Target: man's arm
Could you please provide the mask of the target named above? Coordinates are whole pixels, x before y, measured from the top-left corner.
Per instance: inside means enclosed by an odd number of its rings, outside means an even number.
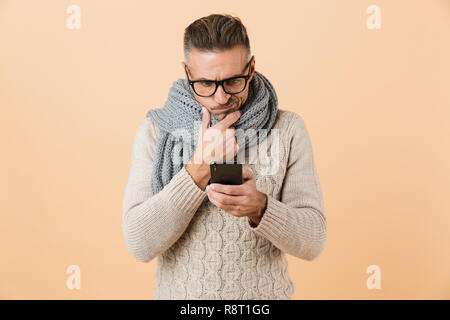
[[[253,230],[266,238],[282,251],[302,259],[311,261],[318,257],[325,247],[327,232],[327,223],[324,211],[322,192],[315,166],[312,147],[307,129],[302,118],[295,113],[289,130],[290,146],[288,163],[282,188],[280,202],[269,194],[266,208],[258,225],[249,223]]]
[[[185,168],[188,173],[189,173],[193,180],[197,185],[200,189],[205,190],[206,186],[207,186],[210,179],[210,168],[207,164],[203,163],[201,164],[197,164],[193,162],[193,158],[186,164]]]
[[[127,249],[136,259],[142,262],[148,262],[172,246],[183,234],[192,218],[206,196],[205,192],[199,188],[184,166],[158,194],[152,196],[151,185],[151,178],[154,152],[157,140],[157,127],[153,125],[150,119],[146,118],[139,126],[133,142],[130,171],[124,194],[122,209],[122,226]]]

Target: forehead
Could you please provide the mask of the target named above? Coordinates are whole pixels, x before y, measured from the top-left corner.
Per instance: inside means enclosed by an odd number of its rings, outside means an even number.
[[[232,49],[220,52],[202,51],[195,49],[190,52],[189,57],[189,71],[193,78],[200,79],[208,79],[215,80],[241,75],[247,63],[247,54],[244,48],[236,47]]]

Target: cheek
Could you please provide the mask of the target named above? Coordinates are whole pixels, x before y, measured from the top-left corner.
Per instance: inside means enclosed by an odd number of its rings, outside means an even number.
[[[243,102],[242,97],[234,97],[236,98],[232,101],[236,103],[236,105],[233,109],[235,110],[241,107]]]
[[[195,96],[197,97],[195,99],[203,106],[207,108],[210,113],[211,111],[211,106],[214,106],[214,102],[212,101],[208,98],[203,98]]]
[[[236,97],[239,102],[239,107],[243,105],[244,104],[246,100],[248,95],[248,91],[247,91],[241,95],[237,97]]]

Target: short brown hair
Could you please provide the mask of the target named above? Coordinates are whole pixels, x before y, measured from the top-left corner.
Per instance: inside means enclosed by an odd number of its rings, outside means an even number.
[[[198,19],[192,23],[185,29],[184,36],[184,61],[186,65],[188,61],[188,56],[192,49],[195,49],[203,51],[224,51],[233,48],[238,45],[242,45],[247,51],[249,59],[251,55],[250,44],[246,29],[239,18],[230,15],[212,14],[211,15]]]

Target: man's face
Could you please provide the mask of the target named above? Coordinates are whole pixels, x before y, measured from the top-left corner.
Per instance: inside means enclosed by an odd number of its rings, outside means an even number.
[[[204,52],[197,50],[192,50],[188,57],[188,72],[190,80],[220,80],[240,75],[247,75],[250,67],[251,69],[250,77],[244,90],[237,94],[229,94],[223,91],[222,86],[218,86],[217,90],[214,95],[207,97],[201,97],[194,93],[195,99],[212,113],[217,120],[222,120],[227,114],[237,110],[244,104],[248,96],[248,92],[249,84],[253,77],[255,68],[255,59],[253,59],[250,65],[245,69],[248,57],[245,48],[241,46],[237,46],[232,49],[221,52]],[[233,107],[225,110],[219,110],[228,106],[234,103]],[[183,72],[186,65],[182,61]]]

